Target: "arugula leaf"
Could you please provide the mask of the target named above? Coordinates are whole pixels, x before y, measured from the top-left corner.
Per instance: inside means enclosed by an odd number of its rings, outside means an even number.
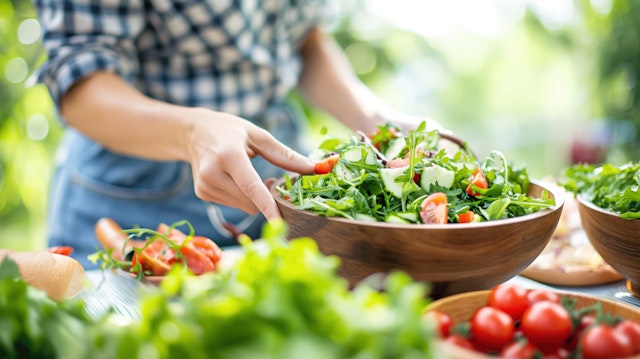
[[[348,219],[385,221],[389,218],[397,218],[399,213],[412,223],[420,223],[421,202],[432,192],[443,192],[447,194],[449,206],[449,222],[456,222],[462,208],[475,212],[480,220],[496,220],[529,214],[554,205],[552,197],[542,200],[526,197],[530,184],[526,169],[512,167],[502,153],[493,150],[481,163],[471,154],[461,151],[451,155],[439,148],[440,134],[436,131],[427,131],[424,122],[405,137],[391,124],[382,125],[370,138],[351,137],[344,139],[326,139],[317,151],[324,153],[336,153],[340,155],[338,162],[331,173],[320,175],[303,175],[292,181],[288,176],[285,183],[277,188],[280,193],[299,209],[312,211],[320,215],[344,217]],[[441,183],[430,184],[427,189],[414,182],[429,166],[438,166],[454,173],[453,185],[444,188]],[[389,171],[388,162],[393,158],[375,157],[371,146],[384,148],[394,140],[394,153],[405,157],[399,159],[407,164],[405,170],[386,172],[387,186],[382,178],[383,170]],[[467,194],[465,190],[476,168],[481,168],[489,183],[487,189],[474,187],[475,197]],[[404,142],[404,148],[396,147]],[[406,212],[414,213],[407,217]]]
[[[604,164],[598,167],[586,164],[577,164],[566,168],[562,179],[558,181],[559,185],[599,207],[618,214],[625,219],[640,219],[640,163],[629,162],[620,166],[616,166],[612,164]]]

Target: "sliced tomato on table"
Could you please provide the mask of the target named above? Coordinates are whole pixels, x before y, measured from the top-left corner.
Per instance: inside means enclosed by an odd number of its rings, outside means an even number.
[[[448,200],[446,194],[442,192],[437,192],[432,194],[425,198],[421,205],[422,209],[420,213],[423,223],[428,224],[446,224],[448,221]]]

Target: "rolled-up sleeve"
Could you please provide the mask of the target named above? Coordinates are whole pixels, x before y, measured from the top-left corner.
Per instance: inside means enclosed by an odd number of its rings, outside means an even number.
[[[135,45],[135,40],[144,27],[145,15],[142,0],[106,0],[102,1],[88,0],[73,1],[49,0],[33,0],[43,28],[43,44],[48,58],[38,71],[38,80],[47,86],[55,103],[59,104],[61,98],[71,86],[91,73],[102,70],[115,72],[128,82],[133,82],[138,71],[137,51]]]

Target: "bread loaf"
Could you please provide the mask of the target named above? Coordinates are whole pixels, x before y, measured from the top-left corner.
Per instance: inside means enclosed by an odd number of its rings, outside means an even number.
[[[8,250],[0,250],[0,263],[7,257],[11,258],[17,264],[22,278],[30,285],[45,292],[52,299],[58,301],[74,296],[80,292],[84,286],[85,282],[85,273],[81,264],[76,260],[70,257],[64,255],[40,251],[13,252]]]

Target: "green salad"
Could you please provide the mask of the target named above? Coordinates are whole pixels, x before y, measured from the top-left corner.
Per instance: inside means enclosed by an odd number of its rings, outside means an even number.
[[[598,166],[586,164],[577,164],[565,169],[564,178],[558,183],[569,191],[581,195],[583,199],[601,208],[618,214],[625,219],[640,219],[640,194],[639,190],[640,180],[640,163],[627,163],[620,166],[609,164]]]
[[[527,196],[530,182],[526,168],[513,168],[500,151],[493,151],[481,162],[469,151],[465,143],[460,143],[461,149],[452,155],[439,147],[439,142],[446,136],[436,131],[427,131],[425,122],[405,136],[392,124],[380,125],[374,134],[368,135],[359,132],[347,138],[327,138],[310,157],[316,160],[315,174],[301,176],[295,179],[285,176],[285,182],[277,188],[281,195],[299,209],[311,211],[320,215],[342,217],[355,220],[400,223],[432,223],[436,224],[477,222],[504,219],[530,214],[555,205],[554,199],[545,191],[540,199]]]

